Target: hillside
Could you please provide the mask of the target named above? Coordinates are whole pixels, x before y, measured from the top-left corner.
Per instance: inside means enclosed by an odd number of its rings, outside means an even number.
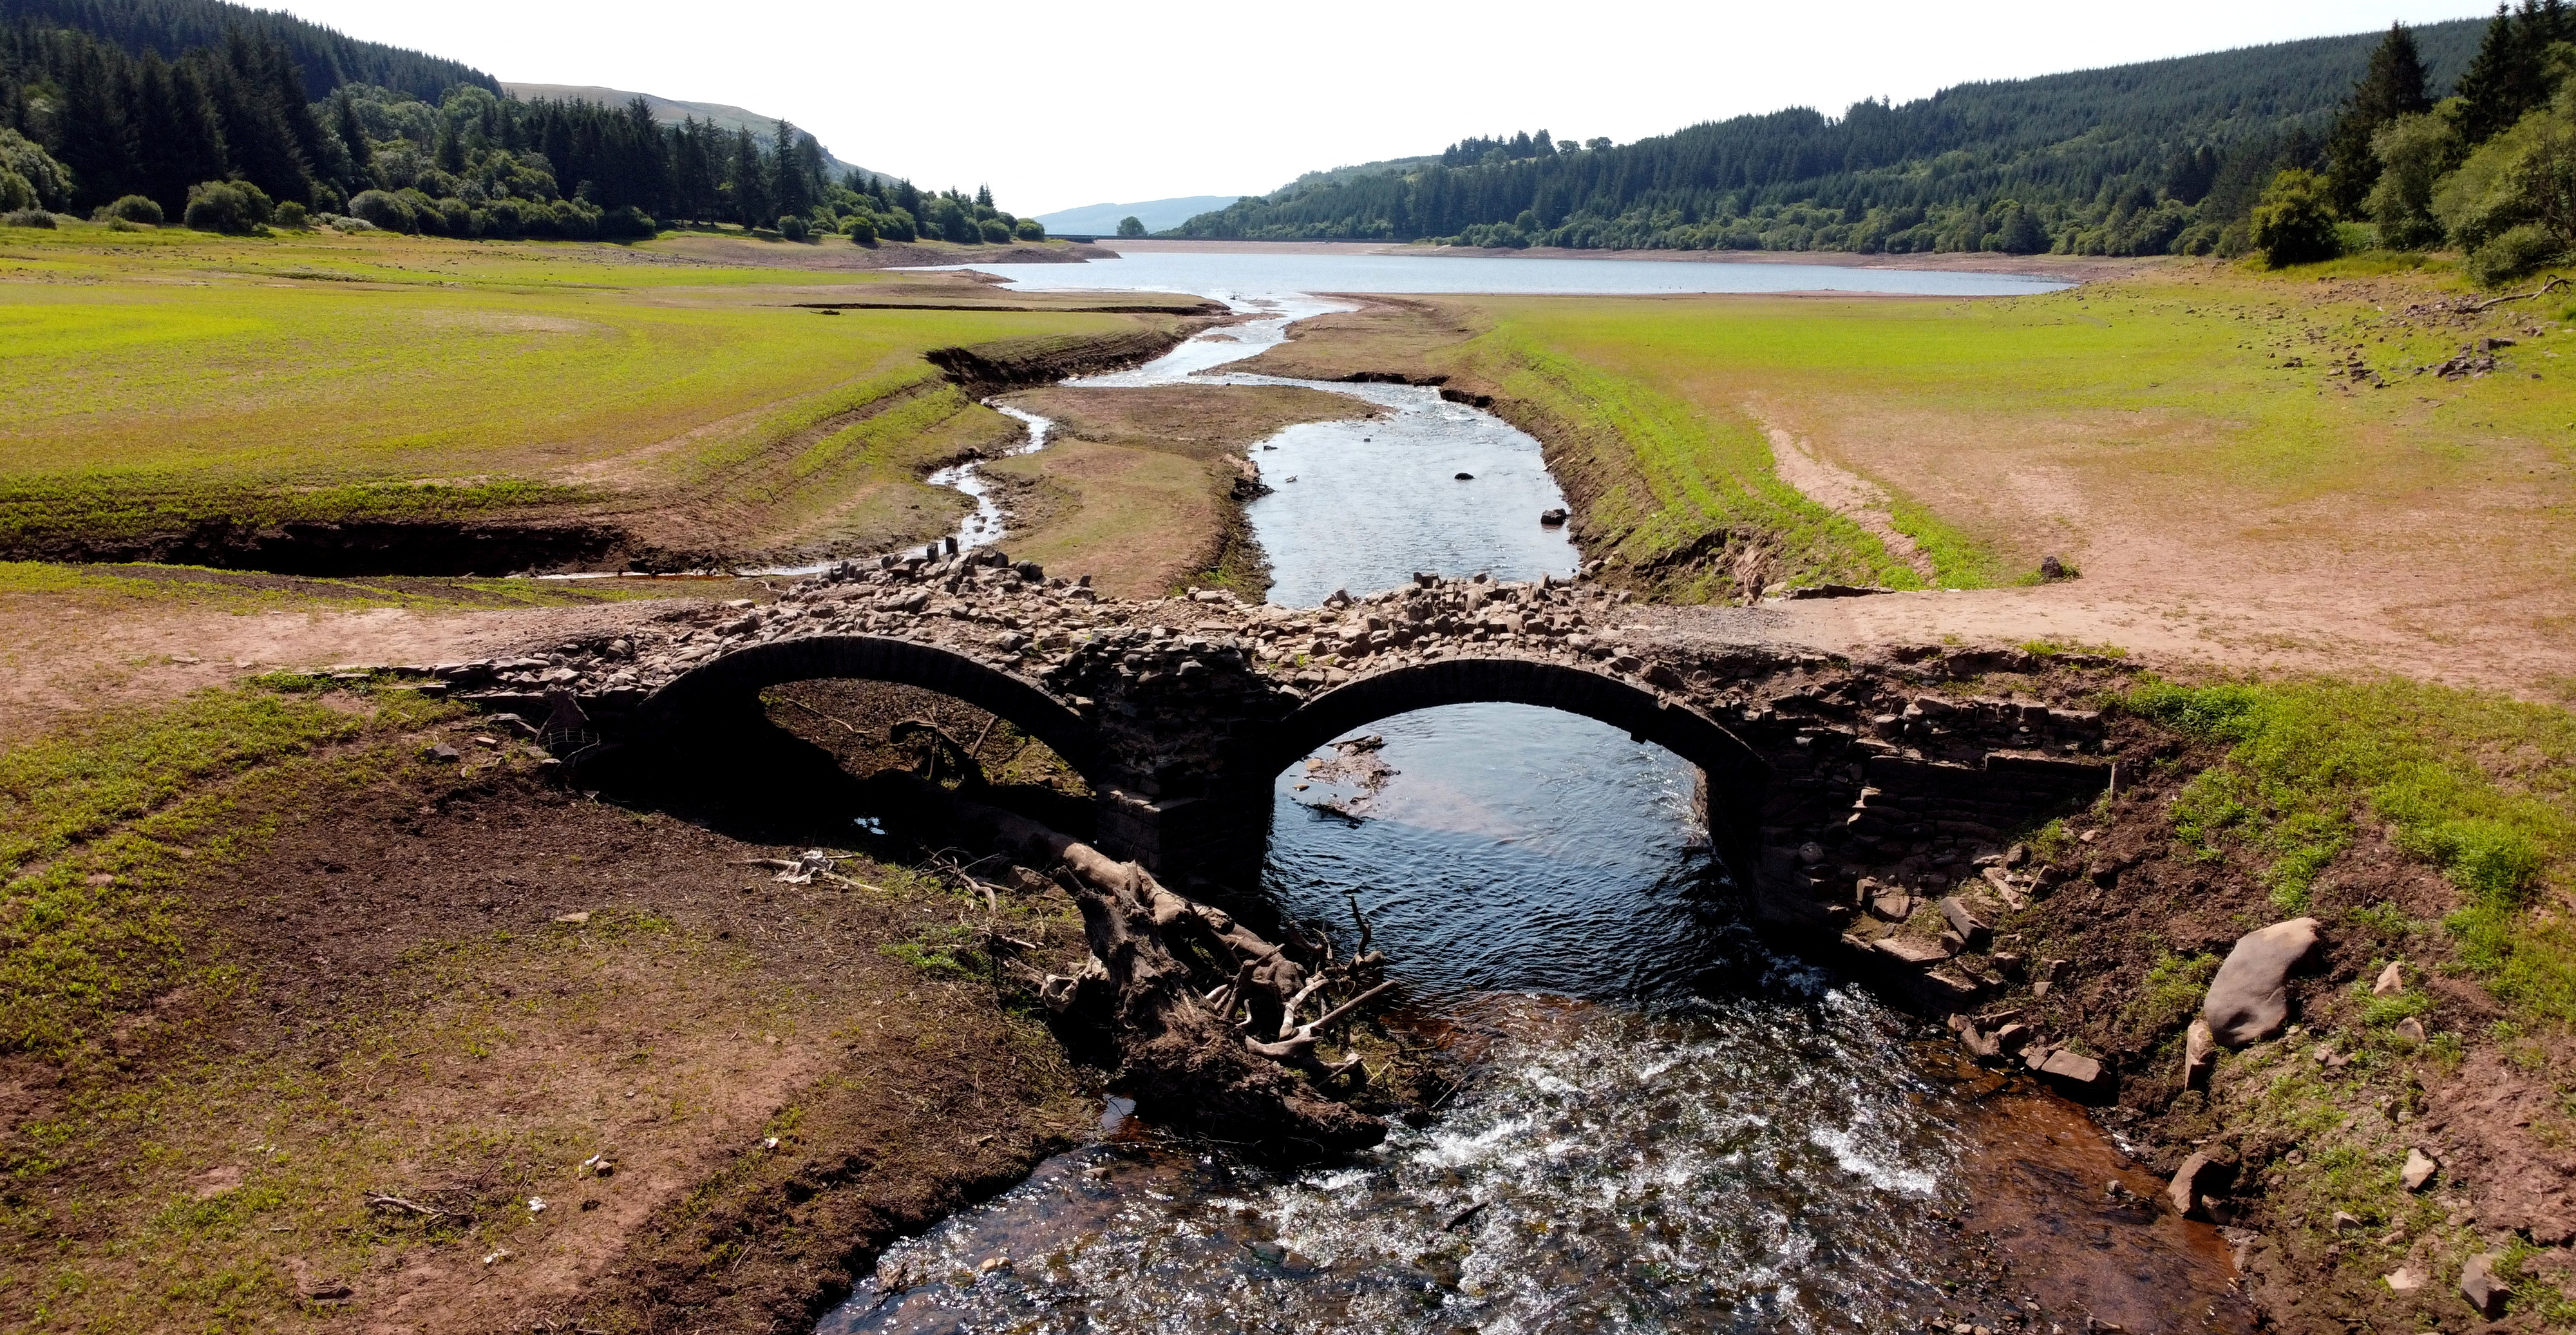
[[[610,107],[623,107],[636,98],[643,98],[657,123],[671,126],[691,117],[709,122],[726,131],[749,129],[758,137],[768,136],[779,118],[725,104],[683,101],[646,93],[595,86],[507,81],[499,87],[522,100],[582,101]],[[834,178],[856,171],[891,181],[894,177],[838,159],[826,148],[823,161]]]
[[[2279,165],[2312,165],[2333,115],[2384,34],[2372,31],[2023,80],[1961,85],[1904,105],[1858,102],[1836,120],[1804,107],[1707,123],[1622,146],[1555,144],[1544,134],[1461,142],[1439,161],[1371,174],[1319,173],[1272,194],[1189,219],[1174,236],[1255,239],[1449,239],[1466,245],[1896,251],[2000,249],[2126,254],[2210,248],[2224,223],[2244,216],[2257,184]],[[2469,64],[2485,22],[2465,19],[2414,30],[2435,87],[2446,90]]]
[[[1136,216],[1150,232],[1174,227],[1201,213],[1233,204],[1240,196],[1206,195],[1137,202],[1094,204],[1034,216],[1053,235],[1114,235],[1121,219]]]
[[[491,76],[460,62],[353,38],[282,12],[249,8],[219,0],[0,0],[0,26],[30,25],[62,27],[89,34],[138,57],[150,50],[172,60],[189,51],[223,46],[228,30],[239,29],[251,38],[278,41],[292,55],[303,77],[306,98],[318,101],[345,83],[379,85],[434,102],[456,84],[473,84],[498,92],[501,85]]]

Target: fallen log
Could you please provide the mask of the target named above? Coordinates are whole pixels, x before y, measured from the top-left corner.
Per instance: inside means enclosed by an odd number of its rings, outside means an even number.
[[[1274,1159],[1311,1160],[1362,1148],[1383,1139],[1384,1123],[1333,1096],[1332,1087],[1364,1069],[1356,1055],[1327,1064],[1316,1053],[1327,1032],[1394,986],[1376,978],[1384,956],[1366,950],[1351,960],[1324,958],[1310,967],[1222,911],[1168,890],[1147,871],[1024,817],[981,804],[954,802],[953,812],[1031,866],[1057,868],[1081,911],[1091,957],[1075,977],[1047,976],[1039,996],[1052,1010],[1093,1020],[1103,1028],[1119,1057],[1118,1084],[1148,1116],[1247,1145]],[[1357,993],[1303,1022],[1298,1012],[1338,988]],[[1223,980],[1205,989],[1201,976]]]

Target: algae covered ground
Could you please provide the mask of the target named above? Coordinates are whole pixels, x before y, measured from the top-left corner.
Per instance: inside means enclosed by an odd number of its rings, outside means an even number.
[[[256,239],[69,225],[0,231],[0,549],[22,559],[219,557],[251,532],[297,523],[590,524],[590,533],[531,550],[604,559],[621,552],[761,552],[891,543],[944,529],[960,502],[918,483],[927,465],[1010,440],[1017,426],[973,402],[922,357],[932,349],[997,342],[1075,345],[1169,328],[1171,315],[1082,312],[1076,299],[997,300],[989,286],[956,276],[827,269],[817,246],[815,268],[717,263],[668,249],[303,233]],[[521,568],[425,563],[414,574]],[[862,297],[897,309],[819,309]]]

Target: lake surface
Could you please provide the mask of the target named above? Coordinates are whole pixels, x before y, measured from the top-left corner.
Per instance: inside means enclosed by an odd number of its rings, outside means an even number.
[[[1597,259],[1454,257],[1422,255],[1280,253],[1255,250],[1241,253],[1138,251],[1118,258],[1073,264],[986,264],[967,266],[1033,290],[1113,290],[1187,293],[1229,300],[1245,296],[1328,293],[1667,294],[1821,292],[1968,297],[2029,295],[2062,290],[2067,282],[2016,275],[1824,265]]]

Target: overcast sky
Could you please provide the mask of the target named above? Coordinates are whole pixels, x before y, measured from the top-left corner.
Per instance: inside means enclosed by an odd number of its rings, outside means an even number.
[[[712,6],[701,0],[438,0],[281,0],[284,9],[351,34],[463,60],[504,80],[612,86],[780,115],[814,132],[837,157],[934,187],[991,185],[1002,208],[1027,215],[1098,202],[1270,191],[1306,170],[1435,151],[1461,136],[1528,129],[1625,142],[1703,120],[1804,104],[1834,113],[1861,97],[1916,98],[1953,83],[2036,75],[2260,43],[2486,14],[2484,0],[2161,0],[2149,6],[2014,0],[1969,5],[1902,0],[1525,3],[1313,0],[1263,5],[1148,0],[894,5],[796,0]]]

